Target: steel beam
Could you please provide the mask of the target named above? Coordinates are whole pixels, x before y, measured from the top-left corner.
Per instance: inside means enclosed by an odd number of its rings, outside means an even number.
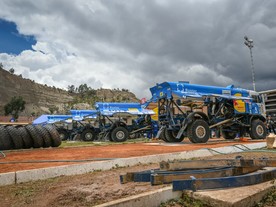
[[[152,185],[156,185],[163,184],[172,183],[173,180],[180,179],[188,179],[192,176],[195,176],[199,178],[223,177],[245,174],[251,172],[253,172],[261,168],[259,167],[244,168],[236,167],[226,167],[224,168],[203,169],[197,170],[174,171],[166,171],[157,169],[138,172],[129,172],[123,175],[120,175],[120,180],[121,184],[123,184],[129,182],[151,182]]]
[[[172,173],[168,174],[160,173],[152,174],[151,177],[151,184],[154,185],[167,184],[171,183],[175,180],[184,179],[189,179],[193,176],[197,178],[209,178],[222,177],[226,177],[240,175],[246,174],[252,172],[254,172],[262,168],[258,167],[252,167],[248,168],[236,167],[225,167],[227,168],[209,169],[200,170],[186,171],[179,171],[181,172],[173,171]]]
[[[202,178],[198,179],[194,177],[192,178],[194,179],[184,180],[175,180],[172,182],[173,186],[173,191],[191,190],[195,191],[199,190],[214,189],[222,188],[239,187],[257,184],[271,180],[275,179],[276,177],[276,169],[274,168],[272,169],[266,170],[245,175],[235,176],[226,177],[212,178]]]
[[[160,169],[163,170],[175,170],[196,169],[208,168],[227,167],[227,166],[236,167],[276,167],[276,159],[246,159],[240,158],[242,159],[229,159],[209,160],[193,160],[177,161],[161,162],[160,165]]]

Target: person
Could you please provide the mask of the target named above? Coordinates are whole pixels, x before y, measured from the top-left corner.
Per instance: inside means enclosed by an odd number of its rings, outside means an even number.
[[[274,134],[276,134],[275,131],[275,122],[272,120],[271,115],[269,115],[267,121],[267,128],[269,133],[272,133],[272,130]]]

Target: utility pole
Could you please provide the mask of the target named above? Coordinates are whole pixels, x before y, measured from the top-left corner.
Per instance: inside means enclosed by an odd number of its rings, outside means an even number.
[[[254,64],[253,59],[252,49],[254,45],[253,44],[253,40],[248,38],[247,36],[244,37],[245,41],[244,44],[248,47],[250,51],[251,63],[252,80],[253,84],[253,90],[256,91],[255,80]]]

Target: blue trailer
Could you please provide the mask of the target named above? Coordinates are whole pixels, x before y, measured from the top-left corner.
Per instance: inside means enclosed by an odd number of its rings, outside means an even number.
[[[118,142],[122,142],[126,140],[130,137],[135,139],[135,135],[140,132],[152,132],[152,123],[150,115],[156,114],[152,110],[144,109],[140,103],[108,103],[99,102],[95,104],[96,110],[71,110],[71,115],[43,115],[34,121],[33,124],[54,124],[58,131],[62,140],[73,139],[74,135],[80,134],[81,139],[84,141],[104,140],[108,140]]]
[[[266,137],[265,116],[265,107],[263,97],[257,92],[239,88],[236,88],[232,85],[225,87],[209,86],[193,84],[186,82],[164,82],[151,88],[152,100],[158,102],[158,114],[159,124],[161,127],[158,133],[158,137],[163,131],[165,135],[163,139],[167,142],[181,142],[187,136],[192,143],[203,143],[207,142],[210,136],[210,130],[220,131],[225,139],[234,139],[238,133],[240,137],[248,133],[252,139],[262,139]]]
[[[97,111],[95,110],[71,110],[71,115],[43,115],[39,117],[35,120],[33,121],[33,125],[42,125],[51,124],[55,125],[56,128],[59,133],[61,140],[71,140],[73,139],[75,135],[80,134],[81,139],[84,141],[92,141],[96,138],[94,127],[92,127],[90,123],[85,120],[92,120],[97,118]]]
[[[144,109],[140,103],[117,103],[97,102],[95,105],[96,110],[98,110],[98,116],[100,132],[99,136],[102,138],[107,139],[111,141],[120,142],[126,141],[129,137],[134,135],[139,132],[151,131],[151,119],[150,115],[156,114],[152,110]]]

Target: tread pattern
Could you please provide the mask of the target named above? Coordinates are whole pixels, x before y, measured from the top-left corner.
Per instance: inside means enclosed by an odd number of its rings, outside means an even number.
[[[0,126],[0,150],[9,150],[13,148],[13,144],[11,140],[11,138],[5,128],[6,127]]]
[[[50,147],[52,144],[51,138],[47,130],[43,127],[39,125],[36,125],[35,127],[38,132],[39,135],[41,135],[39,136],[43,138],[43,147]]]
[[[21,127],[17,128],[18,132],[20,135],[22,139],[24,144],[24,148],[29,148],[33,147],[33,141],[30,135],[25,127]]]
[[[43,147],[44,143],[44,142],[43,138],[39,135],[38,131],[36,130],[34,126],[30,125],[29,125],[25,126],[25,127],[31,136],[33,142],[33,146],[34,148],[38,148]]]
[[[57,130],[54,126],[50,125],[47,125],[43,127],[48,131],[48,132],[51,136],[52,143],[52,147],[56,147],[60,146],[61,142],[61,140],[59,134]]]
[[[23,142],[23,140],[18,131],[17,128],[16,128],[13,126],[7,126],[6,129],[10,136],[13,143],[15,149],[22,149],[24,145]]]

